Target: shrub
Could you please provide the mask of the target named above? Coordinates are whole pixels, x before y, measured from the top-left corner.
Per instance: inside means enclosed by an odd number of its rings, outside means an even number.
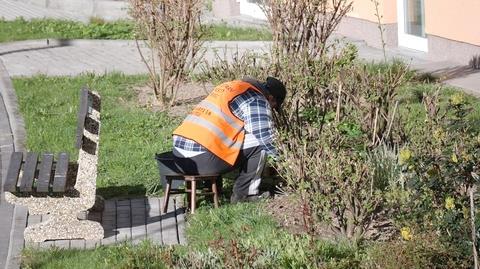
[[[202,37],[205,30],[200,21],[200,17],[203,6],[203,0],[131,0],[131,15],[135,20],[137,25],[136,29],[139,35],[146,37],[146,43],[151,50],[151,58],[147,60],[141,52],[141,56],[149,71],[151,85],[155,95],[160,104],[166,107],[173,105],[176,100],[177,91],[180,83],[190,71],[194,69],[198,61],[199,54],[203,43]]]
[[[425,230],[435,231],[440,237],[443,244],[454,245],[465,254],[469,253],[468,249],[478,241],[477,235],[470,237],[470,233],[476,234],[476,226],[470,222],[476,217],[468,209],[475,207],[469,197],[473,197],[478,182],[475,178],[480,172],[480,147],[479,134],[469,122],[467,117],[472,108],[466,101],[465,95],[454,92],[446,102],[441,102],[439,91],[424,94],[423,102],[425,110],[421,117],[424,122],[408,130],[406,135],[409,139],[409,146],[403,151],[409,151],[408,158],[404,158],[402,165],[406,182],[405,189],[409,191],[410,199],[405,211],[399,211],[398,221],[421,227]]]

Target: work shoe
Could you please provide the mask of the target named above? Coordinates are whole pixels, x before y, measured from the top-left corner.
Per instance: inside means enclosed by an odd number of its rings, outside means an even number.
[[[249,202],[254,202],[269,199],[271,195],[270,196],[270,192],[266,191],[268,192],[264,192],[259,195],[250,195],[246,197],[246,201]]]

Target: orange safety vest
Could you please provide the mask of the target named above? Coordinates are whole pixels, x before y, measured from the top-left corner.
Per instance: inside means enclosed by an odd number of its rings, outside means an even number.
[[[203,101],[198,104],[177,129],[172,133],[174,134],[195,141],[206,148],[221,159],[232,165],[234,164],[243,145],[245,135],[244,122],[232,113],[229,106],[230,102],[236,97],[250,89],[256,90],[261,93],[261,91],[249,83],[239,80],[224,83],[216,87]]]

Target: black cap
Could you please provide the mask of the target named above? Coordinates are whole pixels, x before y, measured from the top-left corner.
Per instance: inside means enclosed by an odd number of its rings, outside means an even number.
[[[246,77],[242,79],[242,80],[254,86],[261,91],[265,95],[270,95],[274,97],[276,101],[277,105],[276,109],[279,110],[286,96],[286,89],[283,83],[277,79],[273,77],[267,77],[267,78],[266,82],[261,82],[256,79],[248,77]]]
[[[273,77],[267,77],[265,87],[266,85],[266,89],[270,95],[272,95],[276,100],[278,109],[280,108],[286,96],[286,89],[284,84],[279,80]]]

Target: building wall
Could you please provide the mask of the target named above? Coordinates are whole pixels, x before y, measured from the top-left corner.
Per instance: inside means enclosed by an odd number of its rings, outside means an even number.
[[[480,55],[480,26],[478,19],[480,12],[480,0],[424,0],[425,14],[425,30],[428,41],[428,50],[427,55],[430,59],[441,60],[451,60],[466,64],[470,60],[473,55]],[[381,47],[381,40],[377,24],[377,19],[375,13],[375,6],[371,0],[353,0],[353,8],[342,21],[339,26],[337,32],[346,36],[363,40],[370,46]],[[397,13],[397,0],[379,0],[379,11],[383,14],[382,23],[385,30],[384,35],[384,39],[388,47],[394,47],[398,46]]]
[[[378,23],[367,20],[353,17],[344,17],[339,24],[336,30],[336,32],[342,35],[355,39],[364,41],[370,46],[378,48],[382,48],[382,39],[381,34],[378,28]],[[388,24],[383,24],[384,33],[383,37],[387,47],[396,47],[398,44],[398,38],[397,23],[390,23]]]
[[[377,22],[377,17],[375,14],[376,12],[374,3],[370,0],[353,0],[352,9],[346,16],[367,20],[373,22]],[[389,24],[397,22],[397,15],[396,0],[378,0],[379,5],[378,9],[381,16],[384,16],[381,20],[383,24]]]
[[[480,46],[480,24],[479,20],[480,12],[480,0],[425,0],[425,29],[427,34],[468,43],[475,45]]]
[[[480,0],[424,0],[425,12],[425,30],[427,35],[433,35],[457,41],[469,43],[475,45],[480,45],[480,29],[478,19],[480,15]],[[353,10],[347,14],[347,16],[361,19],[373,22],[377,22],[375,11],[375,6],[372,0],[353,0]],[[379,10],[382,16],[382,23],[385,24],[397,23],[397,0],[378,0],[379,4]]]
[[[213,13],[215,17],[225,19],[223,18],[228,18],[232,16],[236,16],[240,15],[240,5],[238,1],[236,0],[214,0],[213,3],[212,7],[213,9]]]

